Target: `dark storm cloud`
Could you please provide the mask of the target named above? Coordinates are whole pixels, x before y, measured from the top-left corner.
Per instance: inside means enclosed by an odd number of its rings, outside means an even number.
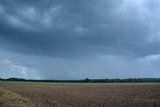
[[[25,1],[19,0],[1,0],[0,3],[0,44],[0,48],[11,51],[19,53],[38,55],[51,56],[77,56],[100,55],[110,54],[121,55],[127,55],[142,56],[155,54],[159,54],[160,44],[159,40],[156,38],[159,38],[159,13],[156,11],[160,10],[159,6],[155,6],[160,2],[157,0],[144,0],[140,1],[120,0],[54,0],[41,0],[37,1],[29,0]]]

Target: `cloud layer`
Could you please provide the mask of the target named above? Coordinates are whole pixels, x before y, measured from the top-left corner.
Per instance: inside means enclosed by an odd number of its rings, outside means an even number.
[[[7,69],[14,72],[18,72],[23,75],[26,75],[28,71],[29,70],[25,67],[20,65],[17,65],[8,60],[5,59],[1,61],[1,65],[3,65],[3,68]]]
[[[160,4],[158,0],[143,0],[139,1],[121,0],[118,1],[114,0],[103,0],[99,1],[95,0],[77,1],[72,0],[66,1],[65,0],[53,1],[48,0],[44,1],[27,1],[27,2],[18,0],[12,1],[2,0],[0,4],[0,15],[1,13],[0,32],[1,48],[11,51],[28,54],[50,56],[59,57],[66,56],[77,56],[100,55],[110,54],[123,55],[130,55],[141,56],[155,54],[159,54],[159,36],[159,16],[158,11],[160,8],[156,5]]]
[[[25,1],[19,0],[0,0],[0,50],[8,55],[3,55],[0,53],[1,56],[8,56],[0,59],[12,59],[16,62],[15,58],[13,58],[7,57],[12,55],[17,58],[21,57],[19,63],[27,65],[40,74],[42,78],[50,78],[54,77],[61,78],[76,78],[74,77],[82,78],[86,76],[94,78],[95,77],[102,77],[106,74],[111,75],[110,77],[127,77],[135,75],[136,76],[148,76],[151,74],[148,72],[153,70],[152,75],[156,75],[159,68],[155,62],[159,63],[160,47],[160,13],[159,15],[160,7],[160,1],[158,0],[106,0],[41,0],[37,1],[29,0]],[[15,65],[12,69],[27,71],[24,67]],[[27,57],[28,62],[25,62]],[[51,76],[52,72],[54,76]]]

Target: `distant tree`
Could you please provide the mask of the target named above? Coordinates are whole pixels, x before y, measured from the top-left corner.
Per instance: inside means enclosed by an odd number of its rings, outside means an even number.
[[[54,80],[50,79],[46,80],[48,79],[44,80],[39,80],[29,79],[19,78],[11,77],[13,78],[4,79],[0,77],[0,80],[3,81],[22,81],[37,82],[61,82],[76,83],[121,83],[119,82],[124,83],[130,82],[128,83],[143,82],[160,82],[160,78],[135,78],[121,79],[115,78],[117,79],[107,79],[109,78],[103,79],[91,79],[87,78],[82,80]]]
[[[86,77],[85,82],[89,82],[90,80],[91,79],[87,78]]]
[[[106,78],[106,82],[108,82],[108,80],[110,79]]]

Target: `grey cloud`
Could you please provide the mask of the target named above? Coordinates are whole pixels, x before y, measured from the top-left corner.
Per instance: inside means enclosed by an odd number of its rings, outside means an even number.
[[[11,0],[0,0],[0,13],[2,17],[0,17],[0,48],[18,53],[38,55],[60,57],[76,56],[105,55],[110,54],[119,55],[140,56],[144,56],[154,54],[158,54],[160,47],[160,42],[153,39],[152,43],[148,39],[153,37],[156,38],[159,32],[159,27],[157,26],[160,21],[157,16],[159,16],[156,10],[160,9],[158,6],[155,7],[152,5],[160,3],[158,0],[151,1],[151,0],[136,1],[122,0],[103,0],[99,1],[95,0],[86,0],[84,1],[80,0],[74,1],[76,0],[45,0],[36,1],[28,0],[29,1],[15,0],[14,2]]]
[[[139,58],[135,59],[136,58],[131,58],[121,57],[113,55],[108,55],[104,56],[93,57],[81,58],[83,57],[75,58],[51,58],[41,57],[39,60],[40,63],[38,65],[40,70],[39,73],[40,74],[42,78],[46,78],[63,79],[82,79],[87,77],[90,78],[121,78],[150,77],[158,77],[160,73],[158,72],[159,70],[159,61],[160,63],[159,57],[155,56],[151,56]]]
[[[0,72],[0,76],[5,78],[10,77],[18,77],[22,78],[22,75],[17,74],[17,72],[13,72],[9,70],[8,66],[5,67],[3,63],[1,63],[1,61],[7,63],[11,63],[10,61],[14,62],[14,64],[19,65],[20,65],[27,68],[28,70],[27,75],[24,75],[23,78],[34,79],[83,79],[87,77],[90,78],[133,78],[152,77],[156,77],[158,78],[160,74],[159,70],[160,68],[159,63],[160,65],[160,54],[147,56],[138,58],[124,56],[110,55],[103,55],[86,57],[64,57],[66,58],[58,57],[50,57],[34,55],[29,55],[16,53],[3,50],[0,49],[0,68],[1,68]],[[6,58],[9,61],[5,61]]]

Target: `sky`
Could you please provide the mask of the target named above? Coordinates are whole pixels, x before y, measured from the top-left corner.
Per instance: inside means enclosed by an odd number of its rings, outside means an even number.
[[[30,79],[79,79],[90,78],[92,79],[105,78],[156,78],[160,77],[160,14],[160,0],[44,0],[0,0],[0,77],[5,78],[14,77]]]

